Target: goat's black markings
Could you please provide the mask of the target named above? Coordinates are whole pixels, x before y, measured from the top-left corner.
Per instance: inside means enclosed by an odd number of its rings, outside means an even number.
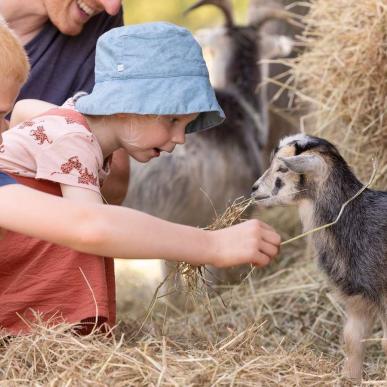
[[[295,150],[295,155],[299,155],[302,153],[317,147],[321,145],[325,145],[326,141],[325,141],[322,139],[315,138],[311,136],[310,137],[310,141],[306,143],[302,143],[302,144],[296,141],[294,142]]]
[[[275,186],[273,190],[272,189],[272,194],[273,196],[277,195],[280,190],[284,185],[283,181],[279,178],[277,176],[277,179],[275,181]]]

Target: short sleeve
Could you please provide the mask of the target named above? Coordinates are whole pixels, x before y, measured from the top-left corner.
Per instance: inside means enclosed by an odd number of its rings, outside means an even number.
[[[16,180],[4,173],[0,172],[0,187],[11,184],[17,184]]]
[[[36,156],[36,178],[48,180],[63,184],[90,189],[100,193],[99,171],[101,168],[103,161],[102,153],[97,142],[92,134],[73,132],[62,136],[58,138],[51,144],[42,149]]]

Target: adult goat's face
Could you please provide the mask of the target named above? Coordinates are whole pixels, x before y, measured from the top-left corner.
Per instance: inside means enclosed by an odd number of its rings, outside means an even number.
[[[287,137],[281,140],[279,145],[273,153],[271,164],[267,170],[254,184],[252,190],[252,196],[258,202],[260,206],[265,206],[296,204],[301,200],[306,199],[312,199],[324,182],[329,170],[330,158],[326,152],[326,146],[333,146],[324,140],[315,137],[298,134],[298,135]]]

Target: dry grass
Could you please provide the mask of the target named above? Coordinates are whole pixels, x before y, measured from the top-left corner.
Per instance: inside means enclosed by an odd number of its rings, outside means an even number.
[[[222,229],[239,223],[245,219],[247,219],[246,212],[250,211],[253,206],[254,199],[241,197],[234,200],[226,209],[223,214],[216,216],[213,222],[204,229],[209,230],[213,230],[211,231]],[[176,273],[182,277],[182,283],[189,292],[196,292],[202,290],[205,292],[210,285],[210,281],[206,277],[206,266],[195,266],[185,262],[177,262],[175,271],[171,271],[170,276],[174,276]]]
[[[300,42],[306,47],[305,52],[293,61],[291,65],[296,94],[300,97],[300,101],[307,104],[311,112],[304,120],[304,131],[326,138],[338,145],[344,156],[354,168],[359,177],[364,180],[371,175],[372,167],[371,157],[377,157],[380,161],[378,174],[376,178],[377,186],[387,190],[387,68],[387,4],[385,0],[312,0],[310,7],[310,11],[304,20],[306,28]]]
[[[14,338],[0,348],[0,380],[6,381],[3,385],[115,385],[157,385],[200,386],[204,385],[283,386],[341,385],[340,368],[343,356],[339,347],[342,315],[342,310],[336,303],[311,261],[302,261],[283,269],[280,262],[277,268],[224,293],[223,297],[226,307],[215,298],[209,304],[203,299],[196,310],[187,315],[168,315],[166,305],[161,301],[141,334],[134,336],[140,321],[127,321],[119,326],[112,337],[100,336],[77,337],[69,333],[69,327],[63,324],[50,328],[38,325],[30,336]],[[383,359],[379,345],[373,343],[368,353],[365,379],[387,383]],[[376,332],[373,337],[380,338],[380,332]],[[287,252],[297,258],[298,253]]]

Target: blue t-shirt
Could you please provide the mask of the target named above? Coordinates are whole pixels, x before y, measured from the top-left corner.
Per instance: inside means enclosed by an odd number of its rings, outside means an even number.
[[[15,184],[17,183],[16,180],[6,174],[2,172],[0,172],[0,187],[3,186],[11,184]]]
[[[91,92],[94,84],[95,47],[98,38],[105,32],[115,27],[123,26],[123,15],[122,8],[116,16],[109,16],[105,11],[93,17],[84,27],[81,33],[76,36],[68,36],[61,33],[51,22],[47,23],[40,33],[25,45],[31,64],[31,74],[22,89],[17,99],[23,99],[30,98],[43,100],[54,104],[61,105],[70,97],[79,91]]]

